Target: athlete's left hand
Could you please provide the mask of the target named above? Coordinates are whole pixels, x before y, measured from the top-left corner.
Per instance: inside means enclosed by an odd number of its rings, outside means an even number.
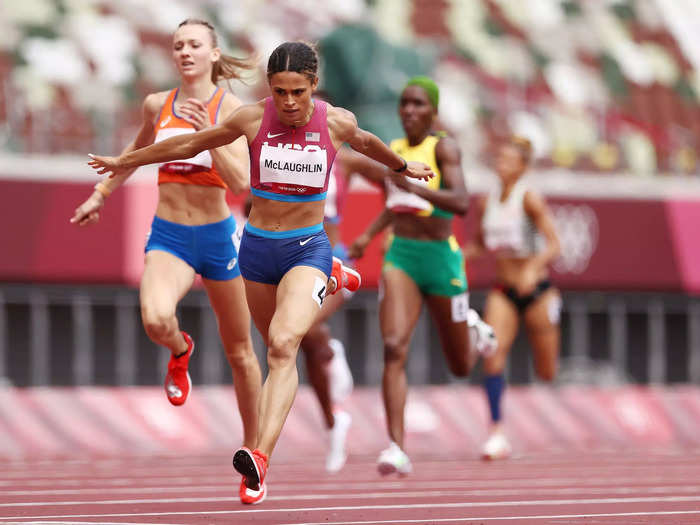
[[[196,98],[188,98],[184,104],[179,109],[184,116],[184,120],[188,122],[198,131],[211,126],[210,116],[207,108],[205,104]]]
[[[410,178],[414,178],[424,180],[428,180],[435,176],[435,175],[429,166],[421,162],[409,161],[407,164],[407,169],[401,174]]]
[[[109,177],[111,178],[115,176],[123,169],[121,165],[121,157],[101,156],[90,154],[87,155],[92,159],[87,163],[90,167],[97,171],[98,174],[105,174],[110,173]]]

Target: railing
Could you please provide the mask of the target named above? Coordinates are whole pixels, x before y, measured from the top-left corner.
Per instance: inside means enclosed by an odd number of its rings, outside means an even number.
[[[140,385],[161,383],[168,357],[166,350],[158,351],[146,336],[140,323],[137,289],[110,287],[18,285],[0,284],[0,380],[19,386],[70,385]],[[564,293],[564,309],[562,319],[562,355],[559,381],[593,383],[665,383],[688,382],[700,384],[700,298],[676,294],[579,292]],[[375,291],[368,290],[357,294],[331,321],[333,335],[345,343],[347,356],[357,383],[376,385],[381,379],[383,356]],[[193,381],[202,384],[230,383],[230,373],[219,339],[215,318],[203,290],[194,290],[182,300],[178,313],[182,327],[194,335],[198,348],[197,356],[192,365]],[[408,379],[413,384],[456,382],[445,366],[435,328],[424,309],[414,334],[408,365]],[[527,340],[521,332],[516,340],[508,362],[507,375],[511,383],[526,383],[534,380]],[[265,367],[264,346],[258,332],[253,328],[254,347],[261,362]],[[474,292],[470,301],[479,310],[483,305],[484,293]],[[478,368],[468,381],[478,381]]]

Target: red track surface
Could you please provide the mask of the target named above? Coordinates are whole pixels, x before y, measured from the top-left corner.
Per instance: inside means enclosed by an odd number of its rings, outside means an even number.
[[[679,524],[700,523],[700,450],[668,453],[619,452],[531,453],[502,462],[483,463],[467,450],[462,458],[414,457],[414,474],[404,478],[382,478],[375,472],[374,449],[363,456],[353,456],[342,473],[331,476],[322,471],[322,457],[312,457],[306,462],[289,458],[272,466],[269,476],[269,498],[258,507],[243,506],[237,500],[238,477],[234,476],[228,453],[177,458],[157,456],[84,460],[8,460],[0,462],[0,523],[202,524],[207,523],[308,524],[455,523],[620,523]]]

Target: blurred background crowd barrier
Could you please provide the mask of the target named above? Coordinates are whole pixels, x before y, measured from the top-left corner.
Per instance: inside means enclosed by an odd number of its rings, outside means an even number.
[[[25,0],[0,3],[0,204],[5,222],[0,232],[0,379],[11,385],[159,385],[168,353],[155,350],[140,326],[137,285],[143,262],[143,245],[156,202],[155,171],[145,167],[110,198],[99,224],[82,230],[67,223],[75,208],[89,194],[96,179],[85,164],[86,153],[116,153],[133,137],[141,119],[140,103],[147,93],[173,87],[178,80],[170,58],[170,35],[180,21],[193,16],[212,20],[227,53],[261,56],[260,68],[232,89],[246,102],[267,95],[263,66],[268,53],[282,41],[300,39],[317,42],[322,56],[322,86],[335,103],[355,111],[361,125],[388,141],[401,133],[395,104],[406,78],[419,73],[433,74],[441,89],[440,122],[461,144],[467,185],[474,196],[489,190],[495,180],[489,168],[495,143],[512,132],[532,139],[536,153],[529,181],[549,199],[564,250],[554,266],[554,280],[564,293],[563,339],[561,383],[700,383],[700,177],[700,3],[694,0],[299,0],[175,1]],[[336,336],[344,341],[357,383],[377,385],[381,375],[382,351],[377,319],[376,286],[381,261],[378,240],[358,264],[367,285],[332,321]],[[214,318],[203,292],[196,288],[180,305],[181,324],[198,340],[198,357],[192,365],[193,381],[202,384],[230,383],[230,375],[219,343]],[[425,313],[413,338],[408,379],[417,384],[454,382],[442,362],[436,334]],[[352,185],[341,233],[350,242],[382,208],[381,193],[357,181]],[[519,338],[510,357],[509,381],[528,384],[533,378],[525,339]],[[472,303],[479,309],[491,279],[489,260],[468,266]],[[474,228],[472,216],[456,220],[456,231],[463,241]],[[241,197],[231,197],[232,210],[239,216]],[[256,333],[256,352],[265,355]]]

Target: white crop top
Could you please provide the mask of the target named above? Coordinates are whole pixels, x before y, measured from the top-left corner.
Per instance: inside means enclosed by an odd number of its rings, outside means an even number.
[[[520,181],[515,184],[506,200],[501,202],[501,187],[489,195],[482,221],[482,226],[485,246],[490,251],[504,257],[525,258],[532,256],[541,250],[542,240],[535,225],[525,211],[524,206],[524,199],[527,187]]]

